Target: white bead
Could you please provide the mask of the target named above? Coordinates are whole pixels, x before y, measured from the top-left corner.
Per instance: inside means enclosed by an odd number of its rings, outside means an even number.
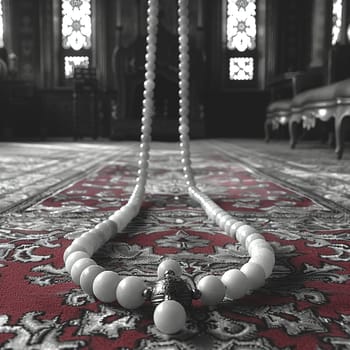
[[[95,251],[99,248],[96,243],[97,243],[94,237],[80,237],[76,239],[75,240],[76,244],[82,245],[88,254],[88,255],[92,256]]]
[[[182,134],[186,134],[189,133],[189,129],[188,125],[184,124],[183,124],[181,125],[180,125],[178,129],[180,130],[178,131]]]
[[[136,183],[139,187],[143,187],[144,188],[146,184],[147,178],[147,176],[143,176],[141,177],[137,177],[135,181]],[[145,196],[144,195],[144,190],[141,192],[143,192],[141,197]]]
[[[140,137],[140,141],[143,143],[150,143],[152,139],[150,135],[143,135],[143,133]]]
[[[96,265],[96,262],[93,260],[89,258],[83,258],[78,260],[72,265],[71,270],[71,276],[74,283],[79,284],[80,282],[80,277],[83,270],[87,267],[91,265]]]
[[[180,139],[183,143],[190,142],[189,134],[181,134],[180,137]],[[191,163],[191,159],[187,159],[187,161],[190,165]],[[187,164],[182,164],[185,165]]]
[[[179,83],[180,90],[181,89],[187,90],[189,87],[189,81],[187,80],[181,80]],[[181,124],[181,121],[180,122]]]
[[[95,251],[96,251],[109,240],[107,236],[104,234],[102,230],[94,229],[91,230],[83,234],[80,238],[86,238],[93,241],[94,242],[94,246],[93,244]]]
[[[151,61],[147,61],[145,64],[145,68],[148,72],[148,70],[152,70],[152,72],[155,68],[155,61],[153,60]],[[154,103],[152,102],[150,101],[150,103]]]
[[[165,334],[174,334],[178,332],[185,327],[186,321],[186,312],[183,306],[178,302],[174,300],[166,300],[161,303],[155,308],[153,317],[155,326],[159,329],[158,330]]]
[[[183,61],[181,62],[180,62],[179,66],[181,70],[182,71],[186,71],[184,70],[188,71],[189,69],[189,62],[187,61]]]
[[[116,231],[117,233],[118,228],[116,224],[113,222],[109,220],[106,220],[100,223],[95,226],[96,229],[100,229],[104,231],[109,231],[111,234],[112,236]]]
[[[118,303],[123,307],[127,309],[133,309],[137,308],[143,304],[145,300],[143,294],[143,293],[146,288],[146,286],[143,280],[135,276],[128,276],[122,280],[119,284],[117,288],[116,295]]]
[[[116,291],[118,284],[122,281],[122,277],[115,272],[111,271],[103,271],[97,275],[93,282],[93,293],[96,297],[98,299],[103,302],[108,303],[114,302],[116,299]]]
[[[183,169],[183,173],[186,174],[191,174],[192,176],[192,169],[190,167],[186,166],[184,166]],[[197,194],[198,196],[198,191]]]
[[[250,261],[258,264],[263,268],[265,273],[265,277],[268,278],[271,274],[273,270],[273,268],[275,264],[275,257],[274,253],[270,250],[266,248],[264,248],[256,247],[252,252],[252,253]]]
[[[201,292],[201,302],[205,305],[215,305],[221,301],[222,301],[225,295],[225,287],[221,280],[217,276],[209,275],[204,277],[199,281],[197,285],[197,289]]]
[[[145,168],[142,168],[138,169],[137,173],[138,177],[143,177],[147,176],[148,170]]]
[[[270,244],[264,239],[256,239],[251,242],[247,248],[248,252],[250,256],[252,255],[251,251],[257,247],[265,248],[271,250],[273,253],[274,251]]]
[[[82,290],[87,294],[91,296],[93,296],[93,284],[94,280],[97,276],[99,274],[104,271],[104,268],[98,265],[90,265],[83,270],[80,276],[80,280],[79,284],[80,284]]]
[[[148,99],[152,99],[154,95],[154,91],[152,90],[144,90],[143,94],[144,98]]]
[[[237,269],[230,269],[224,273],[221,279],[226,288],[226,297],[227,297],[233,300],[238,299],[242,297],[247,293],[248,289],[249,283],[248,279],[244,273]]]
[[[115,213],[111,215],[108,219],[115,222],[118,225],[120,232],[124,230],[124,229],[128,224],[131,218],[127,217],[129,216],[124,214],[126,213],[120,211],[116,211]]]
[[[152,130],[152,127],[149,125],[142,125],[141,129],[142,133],[146,134],[150,134]]]
[[[74,263],[80,259],[85,258],[90,258],[90,255],[83,251],[75,251],[70,254],[66,260],[65,265],[66,270],[69,274],[71,273],[71,269]]]
[[[158,278],[162,278],[164,275],[166,271],[170,271],[170,270],[174,272],[176,276],[180,277],[182,273],[182,269],[179,263],[176,261],[168,258],[164,260],[159,264],[157,271]]]
[[[213,220],[214,221],[217,214],[223,211],[222,210],[220,207],[215,206],[210,209],[209,210],[209,214],[208,212],[209,219]]]
[[[147,79],[144,83],[144,88],[148,90],[153,90],[155,87],[155,82],[153,80],[149,79]],[[150,54],[154,56],[154,53]]]
[[[243,246],[245,245],[245,241],[248,236],[254,233],[256,233],[256,230],[252,227],[248,225],[243,225],[239,227],[238,228],[236,232],[236,237],[240,244]]]
[[[257,239],[261,239],[264,240],[266,239],[260,234],[258,233],[254,233],[250,235],[246,238],[245,242],[245,246],[247,250],[251,242]]]
[[[157,38],[156,37],[152,35],[153,36],[147,36],[146,41],[148,44],[153,44],[155,45],[157,41]]]
[[[186,70],[180,70],[178,75],[179,77],[179,79],[185,79],[185,80],[189,79],[189,72]],[[181,115],[182,113],[181,108],[179,111]],[[185,115],[187,113],[186,111]]]
[[[225,224],[223,228],[226,233],[229,234],[230,227],[234,224],[237,220],[231,217],[230,219],[226,220]]]
[[[156,58],[156,56],[154,52],[148,52],[147,54],[146,52],[145,58],[146,56],[146,61],[149,62],[155,62]]]
[[[179,97],[184,100],[188,99],[189,97],[189,92],[188,90],[180,89],[179,92]],[[188,135],[188,132],[184,132],[181,134],[185,135]],[[186,106],[187,104],[183,103],[182,106]]]
[[[243,223],[245,222],[237,221],[235,223],[234,222],[230,228],[229,235],[229,236],[233,238],[235,238],[236,232],[239,227],[245,224]]]
[[[184,45],[188,44],[188,37],[186,36],[181,36],[179,39],[180,43]],[[182,18],[180,19],[181,23],[183,23],[183,19]],[[188,25],[188,18],[186,22]]]
[[[256,289],[264,285],[265,281],[265,273],[262,267],[259,265],[253,262],[249,261],[249,262],[243,265],[240,270],[243,273],[247,276],[249,283],[249,289]]]
[[[227,214],[229,213],[224,212],[224,213],[216,217],[216,222],[218,226],[222,229],[224,229],[226,222],[231,219],[231,215]]]
[[[149,71],[145,73],[145,78],[147,79],[154,80],[155,78],[155,73],[150,71]],[[148,46],[150,50],[154,50],[156,47],[157,46],[152,43],[150,43],[146,46]]]
[[[148,150],[144,149],[139,153],[139,159],[143,161],[144,162],[146,162],[147,161],[148,163],[150,155]]]
[[[86,250],[83,246],[78,244],[73,241],[73,243],[69,246],[66,249],[63,256],[64,260],[65,263],[67,259],[70,254],[74,252],[79,251],[85,252],[88,256],[90,256],[86,251]]]

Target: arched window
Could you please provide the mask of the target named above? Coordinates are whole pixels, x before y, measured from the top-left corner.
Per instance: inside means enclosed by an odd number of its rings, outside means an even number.
[[[342,20],[343,18],[343,1],[341,0],[333,0],[332,13],[332,45],[334,45],[339,42],[341,41]]]
[[[76,67],[90,67],[92,56],[92,17],[91,0],[61,0],[61,45],[62,59],[64,67],[64,77],[68,79],[73,77],[74,69]]]
[[[256,41],[257,35],[256,12],[256,0],[227,0],[226,5],[226,46],[228,57],[228,77],[230,81],[241,81],[251,82],[255,80],[256,72],[256,59],[257,45]]]

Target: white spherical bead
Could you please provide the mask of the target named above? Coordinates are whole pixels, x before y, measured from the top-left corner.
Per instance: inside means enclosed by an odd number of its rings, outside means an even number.
[[[217,216],[216,218],[216,222],[218,226],[222,229],[224,229],[226,222],[232,218],[228,213],[224,212],[223,214]]]
[[[233,238],[235,238],[237,229],[241,226],[244,225],[244,222],[239,221],[235,221],[237,222],[233,223],[231,227],[230,226],[229,236]]]
[[[172,259],[164,259],[159,265],[157,271],[158,278],[162,278],[164,275],[166,271],[170,271],[170,270],[174,272],[176,276],[180,277],[182,273],[182,269],[179,263],[176,261]]]
[[[225,295],[225,287],[221,280],[217,276],[209,275],[204,277],[199,281],[197,285],[197,289],[201,292],[201,302],[205,305],[215,305],[221,301],[222,301]]]
[[[116,295],[118,303],[123,307],[127,309],[134,309],[139,307],[143,304],[145,300],[143,294],[143,293],[146,288],[146,286],[143,280],[135,276],[128,276],[120,282],[117,288]]]
[[[113,221],[118,225],[120,232],[124,230],[124,229],[129,223],[131,219],[131,217],[126,213],[122,211],[118,210],[108,218],[109,220]]]
[[[245,246],[247,250],[249,246],[251,242],[252,242],[257,239],[260,239],[265,240],[264,236],[260,235],[262,234],[256,233],[254,233],[250,235],[246,238],[245,242]]]
[[[111,271],[104,271],[97,275],[93,282],[93,293],[96,297],[98,299],[103,302],[108,303],[114,302],[116,299],[116,290],[118,285],[122,280],[121,276],[115,272]]]
[[[174,334],[178,332],[183,329],[186,323],[186,312],[183,306],[178,302],[174,300],[166,300],[161,303],[155,308],[153,317],[155,325],[162,333],[167,334]]]
[[[80,276],[80,285],[82,290],[87,294],[91,296],[93,296],[93,284],[94,280],[97,276],[99,274],[104,271],[104,268],[98,265],[90,265],[83,270]]]
[[[249,284],[249,289],[253,290],[258,288],[264,285],[265,281],[265,273],[263,269],[260,265],[250,261],[249,262],[243,265],[240,270],[243,273],[247,276]]]
[[[154,80],[155,78],[155,74],[156,73],[149,71],[145,73],[145,78],[150,80]],[[152,43],[150,43],[147,45],[151,51],[155,51],[153,50],[156,49],[156,46]]]
[[[83,258],[78,260],[72,265],[71,272],[71,276],[74,283],[79,284],[80,282],[80,277],[83,270],[87,267],[91,265],[96,265],[96,262],[93,260],[89,258]]]
[[[71,273],[71,269],[74,263],[80,259],[85,258],[90,258],[90,254],[89,256],[85,251],[75,251],[70,254],[66,260],[65,265],[66,270],[69,274]]]
[[[87,252],[91,257],[95,251],[99,248],[97,244],[97,241],[93,238],[95,237],[80,237],[76,239],[75,240],[76,244],[82,245],[85,249],[86,253]]]
[[[103,235],[109,240],[111,238],[118,232],[118,228],[117,224],[110,220],[106,220],[96,225],[95,228],[103,231]]]
[[[232,269],[227,271],[223,274],[223,275],[221,279],[226,288],[226,297],[227,297],[234,300],[234,299],[238,299],[242,297],[247,293],[248,289],[249,283],[248,279],[244,273],[237,269]]]
[[[86,250],[82,245],[78,244],[73,241],[73,243],[69,246],[66,249],[63,256],[64,260],[65,263],[67,259],[70,254],[77,251],[81,251],[86,253],[88,254]]]
[[[179,80],[180,79],[188,80],[190,75],[189,72],[190,71],[184,70],[180,70],[178,76],[179,76]],[[181,111],[182,110],[179,110],[180,114],[182,114]]]
[[[268,278],[271,274],[273,270],[273,268],[275,264],[275,257],[274,253],[270,250],[266,248],[264,248],[256,247],[252,252],[251,258],[250,261],[258,264],[263,268],[265,273],[265,277]]]
[[[94,242],[93,245],[95,251],[96,251],[109,240],[104,234],[101,230],[95,229],[93,229],[83,234],[80,238],[81,239],[86,239]]]
[[[144,88],[147,90],[153,90],[155,87],[155,82],[151,79],[147,79],[144,83]],[[154,55],[153,52],[152,55]]]
[[[209,209],[209,215],[208,213],[209,219],[214,221],[217,214],[223,211],[222,210],[219,206],[218,208],[215,204],[215,208],[214,206]]]
[[[226,220],[225,224],[223,228],[224,232],[225,231],[228,235],[230,231],[229,231],[231,226],[238,220],[235,220],[235,219],[231,217],[230,219]]]
[[[264,239],[256,239],[251,242],[247,248],[248,252],[251,257],[252,254],[252,250],[257,248],[255,247],[258,247],[265,248],[271,250],[273,253],[274,251],[270,244]]]
[[[240,244],[244,246],[246,238],[250,235],[257,232],[256,231],[253,227],[252,227],[248,225],[243,225],[239,227],[238,228],[236,232],[236,237]]]

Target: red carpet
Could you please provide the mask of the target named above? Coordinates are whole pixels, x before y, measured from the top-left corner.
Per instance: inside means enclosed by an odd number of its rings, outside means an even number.
[[[117,303],[107,305],[96,301],[71,282],[63,267],[62,255],[71,240],[106,218],[126,201],[132,189],[136,171],[138,147],[135,143],[97,145],[69,144],[36,146],[35,151],[13,146],[12,151],[4,154],[13,160],[21,155],[32,161],[19,163],[18,167],[3,166],[3,184],[10,183],[10,175],[18,182],[18,189],[3,185],[2,193],[3,201],[0,231],[0,349],[279,349],[350,349],[350,278],[349,250],[350,228],[347,209],[332,201],[307,194],[304,188],[299,189],[275,178],[282,169],[269,169],[270,173],[264,172],[259,165],[255,168],[252,159],[228,143],[201,141],[193,145],[193,163],[198,186],[232,215],[246,221],[263,233],[276,250],[276,265],[272,275],[263,288],[235,302],[225,302],[216,308],[206,308],[196,302],[189,315],[185,331],[169,338],[158,332],[152,323],[152,310],[149,304],[133,312],[120,308]],[[196,281],[209,272],[220,275],[229,268],[241,266],[248,260],[247,253],[206,218],[203,211],[186,195],[176,144],[157,144],[151,158],[150,180],[147,186],[147,197],[141,213],[128,227],[120,239],[105,245],[95,256],[96,263],[125,275],[138,275],[148,281],[154,280],[160,259],[165,255],[173,257],[181,263],[185,276]],[[23,191],[34,186],[36,191]],[[40,163],[45,169],[38,171]]]

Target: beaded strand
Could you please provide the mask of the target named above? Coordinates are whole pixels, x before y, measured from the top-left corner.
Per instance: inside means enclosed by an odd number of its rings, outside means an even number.
[[[144,303],[147,289],[147,285],[141,278],[134,276],[123,277],[113,271],[107,271],[91,258],[96,251],[107,242],[118,235],[139,212],[144,198],[149,162],[149,154],[151,141],[152,119],[154,112],[155,71],[159,5],[157,0],[148,0],[146,49],[145,62],[145,77],[143,98],[142,121],[138,167],[138,175],[134,189],[127,203],[112,214],[109,218],[74,240],[64,253],[65,267],[75,283],[80,285],[83,291],[103,302],[108,303],[116,301],[123,307],[129,309],[136,309]],[[274,251],[266,239],[252,227],[234,218],[228,213],[222,209],[205,194],[197,188],[193,174],[190,155],[189,120],[190,107],[189,100],[189,80],[190,76],[188,0],[178,0],[179,69],[179,132],[181,160],[184,177],[190,197],[199,203],[209,218],[213,221],[229,236],[236,240],[248,250],[250,260],[239,269],[230,269],[221,276],[207,275],[200,279],[197,285],[201,301],[205,305],[215,305],[222,301],[225,297],[233,300],[241,298],[249,291],[261,287],[272,272],[275,261]],[[179,331],[184,327],[186,320],[186,310],[177,300],[164,300],[154,310],[154,323],[159,330],[166,334],[173,334]],[[180,264],[172,259],[164,259],[158,267],[157,274],[159,279],[164,277],[168,271],[172,271],[176,276],[180,276],[182,271]]]

